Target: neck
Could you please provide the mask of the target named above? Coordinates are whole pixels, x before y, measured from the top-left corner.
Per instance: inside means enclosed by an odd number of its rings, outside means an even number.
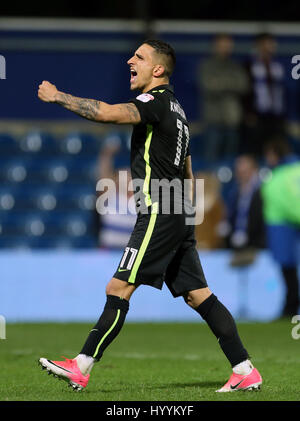
[[[260,56],[260,60],[264,62],[270,62],[271,60],[271,55],[267,53],[261,53]]]
[[[142,93],[145,93],[157,87],[165,84],[169,84],[169,80],[168,78],[164,78],[159,80],[154,80],[152,81],[148,84],[142,89]]]

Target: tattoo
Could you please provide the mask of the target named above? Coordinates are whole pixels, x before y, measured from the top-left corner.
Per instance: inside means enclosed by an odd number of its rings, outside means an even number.
[[[56,102],[61,105],[65,108],[85,118],[90,120],[97,121],[98,119],[98,115],[100,108],[101,101],[99,101],[92,99],[87,99],[75,97],[69,94],[64,94],[66,93],[59,92]]]
[[[123,107],[123,110],[126,110],[128,115],[129,121],[133,123],[135,123],[140,120],[140,115],[138,110],[135,104],[131,103],[128,103],[120,105],[120,108]]]
[[[89,120],[107,123],[126,124],[137,124],[141,122],[140,114],[135,104],[131,103],[109,105],[104,102],[92,99],[79,98],[62,92],[58,92],[55,102],[67,109]]]

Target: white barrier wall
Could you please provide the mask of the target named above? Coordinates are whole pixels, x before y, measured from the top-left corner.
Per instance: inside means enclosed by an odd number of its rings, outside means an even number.
[[[105,285],[114,273],[121,256],[120,252],[94,251],[60,251],[17,252],[0,252],[0,314],[9,322],[48,321],[97,321],[105,302]],[[246,320],[269,321],[280,315],[285,289],[278,267],[274,263],[268,252],[263,252],[258,256],[254,265],[244,270],[233,269],[229,266],[230,252],[226,251],[201,252],[200,257],[210,288],[229,309],[235,317]],[[127,321],[199,321],[199,316],[185,304],[182,298],[173,299],[171,294],[165,286],[162,291],[143,285],[136,291],[131,300]]]

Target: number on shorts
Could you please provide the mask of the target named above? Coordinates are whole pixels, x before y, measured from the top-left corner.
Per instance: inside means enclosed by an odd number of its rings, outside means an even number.
[[[123,269],[131,270],[132,267],[138,251],[137,249],[133,248],[126,247],[125,250],[124,254],[119,267]],[[131,254],[131,255],[129,259],[125,268],[124,267],[125,261],[126,261],[129,254],[130,252]]]

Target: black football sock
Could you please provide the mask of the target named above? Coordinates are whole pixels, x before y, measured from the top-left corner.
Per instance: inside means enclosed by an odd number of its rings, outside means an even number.
[[[218,340],[220,346],[231,365],[233,367],[249,358],[249,356],[240,339],[235,322],[232,316],[225,306],[220,302],[214,294],[211,294],[208,298],[195,309],[207,323],[210,328]]]
[[[283,316],[292,316],[298,314],[299,302],[299,283],[297,270],[297,266],[293,266],[289,267],[282,266],[281,269],[285,281],[286,289],[286,295],[285,306],[283,312]]]
[[[108,295],[106,303],[103,312],[98,321],[91,331],[80,353],[94,357],[98,362],[104,351],[111,342],[113,341],[120,331],[124,323],[129,307],[129,301],[113,295]]]

